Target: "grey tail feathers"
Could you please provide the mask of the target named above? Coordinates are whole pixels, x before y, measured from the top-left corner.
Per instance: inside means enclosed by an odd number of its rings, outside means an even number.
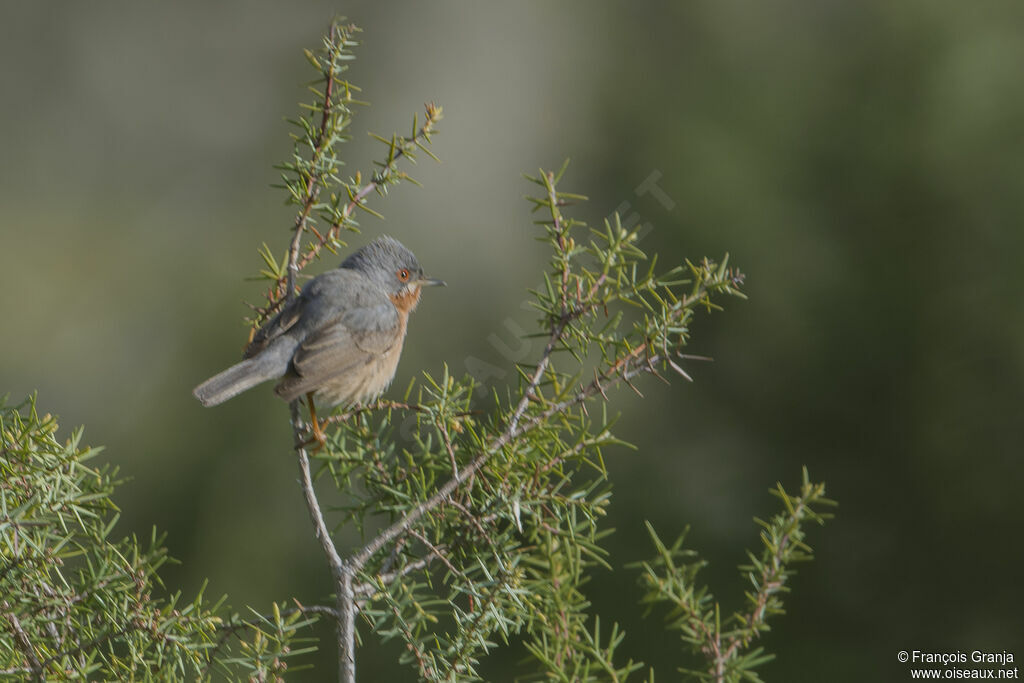
[[[206,407],[220,404],[258,384],[282,375],[287,367],[287,361],[284,366],[261,354],[235,365],[205,381],[193,390],[193,395]]]

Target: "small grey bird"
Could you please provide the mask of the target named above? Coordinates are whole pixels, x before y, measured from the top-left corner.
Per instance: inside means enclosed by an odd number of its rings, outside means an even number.
[[[274,393],[289,402],[306,394],[312,404],[313,397],[329,405],[362,403],[378,397],[388,386],[394,377],[406,333],[409,314],[417,307],[423,286],[445,285],[444,281],[426,277],[414,254],[395,239],[384,236],[353,253],[336,269],[323,273],[306,284],[299,295],[259,329],[244,353],[244,360],[198,385],[192,393],[205,406],[217,405],[266,380],[280,378]],[[314,431],[319,437],[319,429],[313,412]]]

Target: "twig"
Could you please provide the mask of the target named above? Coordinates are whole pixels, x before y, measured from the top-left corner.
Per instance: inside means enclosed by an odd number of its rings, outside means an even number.
[[[337,607],[337,641],[339,653],[339,680],[343,683],[355,683],[355,662],[354,657],[355,635],[355,595],[353,591],[354,567],[342,560],[331,538],[313,485],[308,454],[303,442],[304,427],[299,413],[299,401],[295,400],[290,405],[292,427],[296,443],[295,447],[298,458],[301,476],[300,482],[309,513],[314,526],[315,534],[328,561],[335,584]]]
[[[399,410],[415,413],[426,413],[432,411],[429,407],[418,404],[385,399],[379,399],[373,402],[363,405],[355,405],[340,413],[332,415],[322,419],[322,424],[345,423],[352,417],[368,413],[374,413],[382,411]],[[469,410],[450,413],[454,417],[465,417],[480,414],[480,410]]]
[[[482,525],[482,521],[492,521],[486,518],[478,519],[465,505],[454,499],[447,502],[461,512],[486,542],[493,547],[493,540],[487,534]],[[491,519],[497,518],[492,516]]]
[[[24,654],[28,664],[29,669],[35,678],[42,680],[44,669],[44,665],[40,661],[36,655],[35,650],[28,636],[22,627],[16,615],[12,611],[4,614],[14,633],[14,639],[17,646]],[[5,601],[2,606],[6,610],[10,607]]]
[[[444,564],[453,575],[458,576],[465,576],[464,572],[456,568],[442,551],[442,548],[437,547],[432,543],[422,534],[414,529],[410,529],[409,533],[423,544],[428,550],[431,556],[435,557]]]
[[[415,571],[425,568],[436,558],[432,555],[425,558],[421,558],[410,563],[397,570],[380,574],[377,577],[377,582],[368,582],[356,585],[353,590],[357,596],[367,596],[371,595],[378,590],[378,583],[386,585]]]
[[[263,311],[264,315],[270,315],[293,296],[297,273],[310,264],[328,243],[336,240],[342,228],[357,208],[363,207],[365,198],[385,184],[398,161],[409,154],[405,146],[396,148],[386,168],[377,173],[370,181],[353,193],[339,215],[324,233],[314,230],[318,238],[300,259],[302,233],[310,227],[307,221],[319,194],[319,182],[312,181],[320,176],[310,176],[301,210],[296,219],[295,231],[289,251],[289,265],[286,277],[278,280],[275,290],[269,297],[268,305]],[[425,122],[405,144],[411,146],[419,146],[420,139],[428,139],[441,115],[441,108],[429,103]],[[317,139],[317,144],[321,145],[327,121],[326,111],[330,104],[326,97],[330,92],[332,79],[328,75],[328,84],[325,90],[325,113]],[[286,285],[284,295],[280,295],[282,285]],[[320,150],[319,146],[314,151],[314,160]]]
[[[271,619],[271,615],[263,615],[257,618],[230,622],[219,627],[221,635],[216,644],[206,655],[207,663],[202,675],[204,680],[211,672],[216,660],[216,656],[232,636],[242,629],[255,627],[262,621]],[[337,620],[341,617],[336,608],[323,605],[302,605],[296,600],[296,607],[280,610],[280,616],[286,617],[296,613],[309,614],[321,614],[329,616]]]
[[[379,573],[384,574],[390,572],[391,568],[397,561],[402,548],[406,545],[406,539],[401,539],[400,541],[396,542],[392,548],[388,558],[382,563]]]
[[[445,416],[440,416],[435,422],[441,434],[444,445],[448,454],[453,475],[458,476],[458,466],[453,444],[447,427],[445,423]]]
[[[551,216],[552,226],[557,236],[557,244],[562,257],[567,262],[568,258],[566,254],[567,250],[566,232],[567,226],[563,225],[562,217],[558,208],[560,201],[557,195],[554,173],[550,172],[543,174],[548,197],[548,204]],[[561,276],[561,314],[564,318],[568,311],[569,294],[568,294],[570,270],[567,265],[563,265]]]
[[[291,422],[301,477],[300,482],[316,536],[327,559],[334,579],[337,605],[337,637],[339,664],[339,680],[343,683],[355,683],[354,645],[355,641],[354,615],[355,607],[352,585],[353,572],[342,560],[330,536],[313,486],[308,454],[303,442],[304,427],[300,417],[299,403],[297,399],[290,404]],[[303,266],[299,261],[302,236],[319,193],[319,173],[315,170],[307,178],[303,204],[295,222],[294,233],[289,251],[286,287],[282,301],[286,303],[295,297],[295,283],[298,272]],[[332,113],[332,93],[334,86],[334,62],[343,47],[335,43],[336,27],[333,23],[327,39],[332,51],[329,57],[330,66],[325,70],[325,88],[323,98],[323,111],[310,166],[316,170],[319,166],[317,160],[322,153]]]
[[[300,211],[296,217],[293,237],[289,252],[289,266],[287,272],[286,289],[284,300],[288,300],[294,296],[295,282],[300,267],[296,261],[301,245],[302,234],[307,227],[309,218],[320,192],[320,174],[318,170],[313,170],[306,179],[305,193]],[[328,35],[328,42],[333,48],[328,60],[330,65],[325,71],[325,85],[323,99],[323,109],[320,124],[318,128],[311,160],[311,168],[319,169],[318,161],[323,152],[329,122],[332,114],[333,100],[332,95],[335,83],[333,64],[341,50],[341,46],[335,46],[336,24],[332,23]],[[279,280],[278,291],[282,284]]]
[[[80,653],[83,653],[92,651],[106,641],[113,640],[138,629],[134,624],[128,624],[117,630],[103,634],[94,638],[87,643],[80,643],[74,647],[61,651],[49,656],[46,660],[42,662],[42,666],[45,670],[53,663],[65,657]]]
[[[574,396],[549,406],[546,410],[534,415],[521,426],[520,422],[533,394],[550,362],[551,355],[561,339],[571,317],[563,317],[556,324],[519,402],[515,408],[506,430],[468,464],[437,490],[434,495],[405,514],[402,518],[380,532],[349,560],[355,572],[361,570],[369,559],[393,539],[405,533],[426,513],[448,499],[454,490],[475,474],[487,461],[495,453],[523,434],[552,416],[583,402],[595,394],[604,392],[604,385],[613,385],[621,381],[627,382],[636,375],[648,371],[649,366],[661,361],[661,357],[656,354],[647,355],[647,344],[640,344],[614,363]],[[702,289],[682,301],[681,311],[686,309],[692,301],[698,300],[707,293]]]
[[[518,424],[529,403],[529,397],[539,384],[557,342],[565,328],[564,321],[556,327],[516,408],[505,432],[473,460],[450,479],[430,498],[409,511],[402,518],[382,531],[351,558],[352,567],[357,571],[363,568],[368,560],[389,542],[398,536],[405,533],[427,512],[438,506],[442,501],[446,500],[455,489],[472,476],[483,466],[493,453],[498,451],[519,434]]]
[[[767,604],[771,596],[782,588],[785,582],[784,569],[784,555],[790,543],[790,533],[786,533],[782,537],[770,559],[761,570],[754,608],[747,614],[738,616],[745,627],[745,631],[736,633],[731,636],[723,653],[720,648],[715,661],[716,682],[724,681],[724,664],[732,659],[741,647],[746,647],[757,635],[757,627],[765,621]],[[798,523],[803,516],[808,502],[802,496],[789,515],[789,519]]]
[[[304,427],[300,417],[299,402],[294,400],[290,407],[295,446],[300,468],[302,489],[317,537],[328,560],[335,583],[338,617],[339,680],[343,683],[355,683],[355,614],[357,609],[354,581],[355,574],[365,564],[342,559],[330,536],[313,486],[307,451],[303,445]],[[288,258],[288,269],[284,295],[275,302],[272,297],[266,312],[270,312],[294,298],[296,274],[309,264],[329,241],[336,238],[343,224],[371,193],[381,187],[399,159],[408,154],[404,147],[397,147],[390,157],[387,167],[352,195],[339,217],[325,234],[317,233],[319,241],[300,259],[301,238],[308,225],[308,219],[316,200],[319,190],[311,175],[307,184],[303,207],[297,218]],[[417,145],[420,138],[428,138],[436,122],[440,117],[440,109],[428,104],[426,122],[408,143]],[[329,73],[324,102],[325,110],[317,140],[314,158],[319,151],[327,126],[331,77]],[[418,408],[396,403],[394,407]],[[283,283],[279,279],[277,292]]]

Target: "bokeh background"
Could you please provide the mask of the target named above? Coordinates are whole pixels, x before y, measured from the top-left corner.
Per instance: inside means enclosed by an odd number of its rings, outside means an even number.
[[[744,585],[734,568],[759,541],[751,518],[775,512],[766,490],[777,481],[795,487],[804,464],[841,504],[835,522],[809,536],[818,558],[795,578],[787,609],[763,643],[779,657],[762,669],[766,681],[908,681],[898,650],[1008,650],[1024,658],[1021,486],[1024,482],[1024,6],[1018,2],[866,2],[511,3],[235,2],[6,3],[0,13],[0,391],[16,399],[38,389],[40,405],[86,433],[131,480],[119,490],[123,533],[163,529],[180,564],[165,571],[168,587],[194,593],[204,581],[239,607],[297,595],[313,602],[330,584],[296,485],[285,408],[268,390],[253,391],[215,410],[202,409],[189,393],[194,384],[235,360],[245,339],[243,301],[259,301],[257,246],[264,242],[283,252],[291,218],[271,167],[291,153],[284,117],[294,114],[309,72],[300,50],[316,45],[331,15],[344,14],[366,29],[351,76],[374,106],[358,115],[347,157],[352,171],[368,169],[377,151],[365,133],[405,131],[426,100],[444,105],[445,117],[434,147],[444,163],[423,159],[413,171],[424,187],[405,185],[374,205],[387,220],[365,218],[355,246],[384,231],[404,241],[450,288],[430,292],[416,316],[396,383],[474,358],[509,369],[508,356],[533,350],[515,338],[532,320],[521,304],[546,263],[527,214],[521,173],[573,159],[564,187],[592,197],[577,215],[595,224],[616,209],[651,226],[641,245],[670,262],[726,252],[748,275],[748,295],[695,325],[693,351],[716,359],[691,368],[695,383],[663,387],[648,382],[645,402],[619,391],[620,434],[640,447],[613,455],[612,563],[618,566],[649,556],[641,521],[649,518],[668,538],[690,523],[690,542],[712,562],[705,575],[726,607],[739,606]],[[626,626],[628,654],[657,666],[664,681],[687,659],[656,616],[641,618],[629,574],[595,571],[589,590],[597,612]],[[412,675],[390,664],[398,649],[368,646],[359,660],[363,680],[407,680]],[[511,680],[516,655],[490,661],[491,680]],[[293,680],[326,680],[326,669]]]

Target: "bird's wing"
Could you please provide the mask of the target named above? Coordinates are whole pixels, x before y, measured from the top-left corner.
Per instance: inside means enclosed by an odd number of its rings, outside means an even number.
[[[251,358],[265,349],[272,341],[288,331],[297,323],[301,316],[307,300],[304,296],[299,296],[287,303],[284,308],[257,330],[252,340],[244,351],[244,358]]]
[[[295,351],[289,373],[283,378],[277,389],[278,394],[289,399],[319,388],[326,382],[379,357],[400,342],[400,321],[396,308],[379,289],[365,287],[359,282],[344,282],[332,283],[328,281],[310,289],[310,297],[323,297],[335,303],[340,297],[347,302],[344,308],[332,310],[333,316],[317,322]],[[345,287],[344,298],[331,293],[332,285]],[[311,317],[318,305],[310,304],[307,308]]]
[[[321,274],[307,283],[298,296],[288,301],[284,308],[258,329],[245,351],[244,358],[249,358],[261,352],[276,339],[288,333],[300,340],[319,330],[345,312],[347,307],[359,308],[379,299],[372,296],[373,292],[367,285],[364,277],[352,270],[339,268]]]
[[[349,309],[332,321],[313,333],[302,342],[293,357],[293,368],[298,375],[325,377],[332,376],[349,367],[385,353],[398,341],[399,321],[396,309],[390,301],[373,306]]]

